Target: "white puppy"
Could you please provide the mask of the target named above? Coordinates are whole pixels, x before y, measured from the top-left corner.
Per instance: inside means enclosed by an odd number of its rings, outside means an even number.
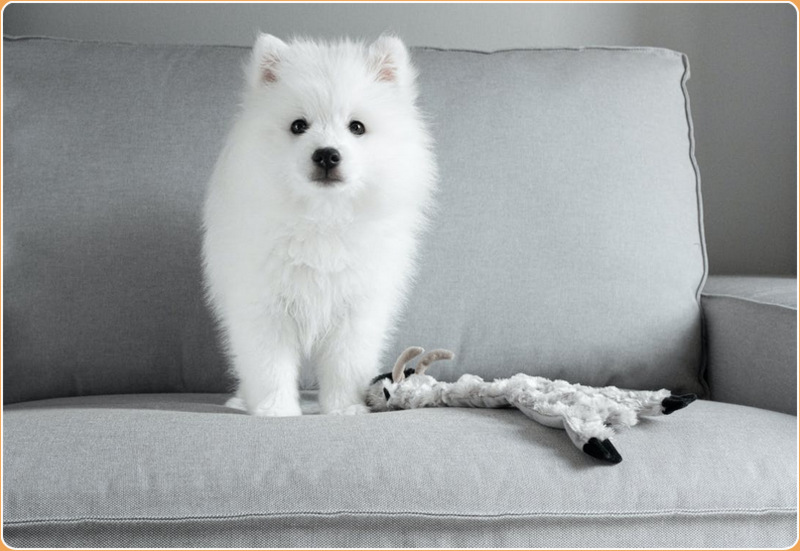
[[[347,40],[331,43],[297,40],[287,44],[272,35],[260,35],[252,51],[242,107],[217,162],[209,187],[204,212],[203,258],[207,295],[222,330],[238,388],[229,404],[260,416],[300,415],[298,383],[300,361],[307,357],[316,370],[323,413],[357,413],[366,410],[363,401],[367,384],[377,372],[383,347],[408,290],[418,242],[432,198],[436,174],[431,140],[416,105],[415,71],[401,40],[385,35],[369,46]]]

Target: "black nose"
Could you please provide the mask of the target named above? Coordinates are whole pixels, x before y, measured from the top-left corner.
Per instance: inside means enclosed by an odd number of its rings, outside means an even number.
[[[318,149],[313,153],[312,158],[313,163],[326,170],[329,170],[336,167],[341,162],[341,156],[337,149],[328,147]]]

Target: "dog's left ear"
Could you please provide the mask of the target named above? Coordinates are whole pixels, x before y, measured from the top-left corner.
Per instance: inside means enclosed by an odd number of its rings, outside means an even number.
[[[370,67],[377,81],[397,83],[403,85],[412,84],[416,75],[410,63],[408,51],[403,42],[396,36],[384,34],[379,37],[369,48]]]

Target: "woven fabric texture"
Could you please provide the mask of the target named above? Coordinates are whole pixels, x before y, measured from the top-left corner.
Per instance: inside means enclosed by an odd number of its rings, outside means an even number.
[[[711,389],[711,397],[716,400],[758,407],[797,415],[798,344],[797,337],[797,279],[773,277],[716,277],[710,278],[703,291],[702,300],[706,331],[708,361],[707,376]]]
[[[618,466],[605,465],[574,448],[564,432],[536,424],[517,411],[446,408],[392,412],[350,418],[314,415],[281,419],[254,418],[223,407],[225,395],[185,394],[65,398],[5,406],[3,492],[5,541],[13,546],[302,547],[328,546],[411,547],[505,546],[538,547],[652,546],[657,547],[785,547],[794,541],[797,515],[796,416],[702,400],[671,416],[649,419],[614,439],[624,461]]]

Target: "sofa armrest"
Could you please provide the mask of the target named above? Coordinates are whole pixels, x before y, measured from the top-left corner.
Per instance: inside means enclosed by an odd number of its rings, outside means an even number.
[[[757,407],[797,415],[797,279],[785,277],[758,277],[716,276],[708,279],[702,295],[706,342],[706,375],[713,400]]]

